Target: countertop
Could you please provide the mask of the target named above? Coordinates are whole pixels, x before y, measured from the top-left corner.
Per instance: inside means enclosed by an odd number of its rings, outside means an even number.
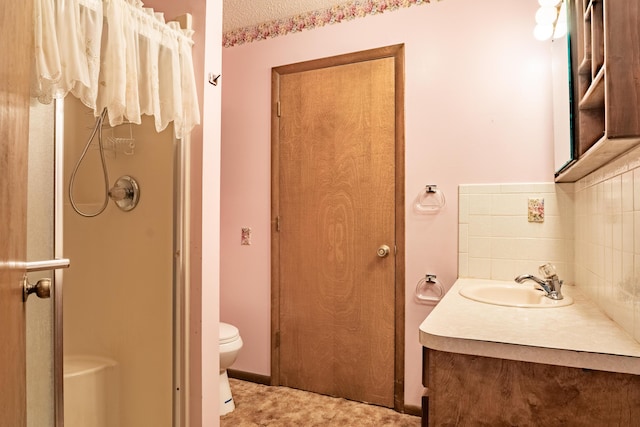
[[[575,286],[564,286],[561,292],[574,298],[574,304],[556,308],[521,308],[501,306],[473,301],[460,295],[459,291],[462,287],[491,283],[512,283],[493,280],[460,278],[419,327],[421,345],[433,350],[555,365],[640,375],[640,344],[612,320]]]

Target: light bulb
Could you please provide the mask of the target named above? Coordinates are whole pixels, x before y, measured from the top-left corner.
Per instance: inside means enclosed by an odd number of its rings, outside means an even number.
[[[563,0],[538,0],[539,5],[544,7],[545,6],[556,6]]]
[[[534,37],[538,40],[545,41],[543,40],[548,40],[553,34],[554,29],[552,24],[537,24],[534,29]]]
[[[558,12],[556,8],[552,6],[543,6],[538,9],[536,13],[535,18],[537,24],[552,24],[557,20]]]

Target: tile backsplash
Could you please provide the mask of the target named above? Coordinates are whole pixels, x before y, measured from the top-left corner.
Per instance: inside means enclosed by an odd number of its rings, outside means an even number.
[[[573,262],[574,258],[573,201],[573,184],[532,183],[530,184],[500,184],[460,185],[459,190],[459,277],[482,278],[501,280],[512,280],[520,274],[538,274],[538,266],[551,261],[556,267],[560,277],[567,283],[573,283],[574,273]],[[537,207],[544,206],[544,215],[535,214],[541,221],[530,221],[532,199]]]
[[[579,287],[612,319],[640,342],[640,149],[636,149],[573,184],[548,183],[460,185],[459,193],[459,277],[511,280],[517,275],[526,273],[538,275],[538,265],[548,261],[556,265],[560,278]],[[543,222],[528,222],[530,199],[543,199]]]
[[[640,150],[635,150],[575,183],[575,263],[576,281],[587,294],[616,322],[640,342]]]

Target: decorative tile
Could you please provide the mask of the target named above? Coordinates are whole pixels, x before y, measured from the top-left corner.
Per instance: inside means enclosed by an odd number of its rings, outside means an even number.
[[[544,222],[544,198],[528,198],[528,221],[531,222],[540,222],[538,223]]]

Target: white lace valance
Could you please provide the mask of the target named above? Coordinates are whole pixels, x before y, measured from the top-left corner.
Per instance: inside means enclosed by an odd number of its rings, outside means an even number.
[[[200,118],[192,58],[192,30],[182,30],[177,22],[165,23],[163,15],[143,6],[140,0],[34,0],[34,35],[35,59],[32,89],[34,96],[44,103],[49,103],[55,98],[62,98],[70,92],[92,110],[97,118],[106,107],[110,126],[115,126],[126,121],[139,124],[142,114],[154,116],[156,131],[162,131],[173,120],[176,137],[181,138],[200,122]]]

